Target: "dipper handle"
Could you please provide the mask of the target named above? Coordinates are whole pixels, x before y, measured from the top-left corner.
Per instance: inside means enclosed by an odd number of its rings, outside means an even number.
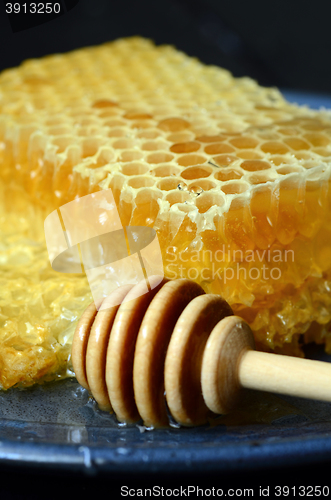
[[[298,358],[270,353],[255,351],[253,335],[249,326],[241,317],[231,316],[221,320],[212,331],[208,340],[204,353],[202,365],[202,388],[205,401],[207,406],[216,413],[227,413],[237,404],[242,388],[246,388],[305,398],[331,402],[331,364],[318,361]]]
[[[324,362],[287,356],[255,351],[248,351],[243,355],[239,365],[238,374],[239,380],[242,387],[317,400],[331,402],[331,364]]]

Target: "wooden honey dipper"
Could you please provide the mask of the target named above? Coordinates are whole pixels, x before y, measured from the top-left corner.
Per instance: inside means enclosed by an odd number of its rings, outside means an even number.
[[[137,285],[126,285],[119,288],[103,301],[103,309],[98,310],[94,303],[88,307],[77,324],[72,345],[72,361],[77,380],[82,386],[90,391],[102,410],[114,411],[119,421],[129,423],[137,422],[142,418],[147,427],[163,427],[169,425],[166,403],[173,418],[179,423],[186,426],[205,424],[211,412],[223,414],[233,409],[240,398],[242,387],[326,401],[331,401],[331,367],[329,363],[255,351],[253,334],[248,324],[241,318],[234,315],[228,303],[218,295],[206,294],[199,285],[187,279],[169,280],[165,279],[148,293],[141,293],[146,287],[145,282]],[[107,302],[121,304],[105,309]]]

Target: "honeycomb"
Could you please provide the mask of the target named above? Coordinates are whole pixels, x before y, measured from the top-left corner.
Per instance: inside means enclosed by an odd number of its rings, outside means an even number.
[[[0,384],[5,388],[18,384],[26,385],[71,374],[70,347],[76,320],[92,298],[84,275],[62,275],[53,271],[49,264],[43,233],[43,221],[50,212],[75,198],[106,188],[112,188],[123,225],[145,225],[156,229],[163,254],[165,275],[171,278],[187,277],[200,283],[207,292],[222,294],[237,314],[245,318],[253,329],[258,349],[302,356],[302,343],[314,341],[323,344],[331,353],[331,223],[330,219],[331,115],[327,110],[316,111],[288,103],[276,89],[262,87],[249,78],[235,78],[226,70],[213,66],[207,66],[169,46],[156,46],[150,41],[136,37],[25,62],[19,67],[4,71],[0,76],[0,176],[2,189],[0,265],[2,269],[0,300]]]

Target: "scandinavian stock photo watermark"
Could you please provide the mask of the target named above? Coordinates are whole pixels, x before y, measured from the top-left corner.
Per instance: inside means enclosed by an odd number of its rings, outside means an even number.
[[[66,273],[85,273],[87,277],[95,304],[98,309],[108,308],[118,304],[119,296],[113,293],[123,286],[140,284],[137,294],[142,295],[154,288],[161,282],[165,275],[170,279],[188,278],[194,281],[207,282],[217,282],[227,285],[233,280],[260,282],[280,280],[284,267],[294,262],[294,250],[274,247],[266,249],[245,250],[221,244],[212,250],[205,247],[201,250],[191,249],[187,246],[183,251],[171,245],[162,252],[156,232],[153,228],[142,226],[124,226],[120,218],[112,191],[107,189],[78,198],[53,211],[45,220],[45,234],[50,262],[54,270]],[[102,300],[107,296],[107,301]]]
[[[273,249],[263,250],[259,249],[253,250],[232,249],[230,245],[223,244],[214,252],[208,249],[177,252],[175,247],[172,246],[168,247],[165,253],[165,269],[167,276],[171,279],[176,279],[186,277],[193,280],[210,281],[217,279],[226,284],[233,279],[237,280],[241,279],[245,280],[249,279],[253,281],[279,280],[282,275],[282,263],[294,263],[294,251],[291,249]]]

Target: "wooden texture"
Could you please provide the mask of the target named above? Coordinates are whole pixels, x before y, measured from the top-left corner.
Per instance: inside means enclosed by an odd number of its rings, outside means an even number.
[[[253,351],[249,351],[244,354],[239,365],[238,376],[240,383],[243,387],[282,394],[318,400],[331,402],[331,364],[324,362],[313,360],[283,356],[271,353]]]
[[[91,329],[88,341],[86,355],[86,373],[89,386],[91,391],[101,410],[108,411],[112,411],[112,406],[109,399],[105,378],[106,355],[109,338],[117,312],[122,302],[134,285],[125,285],[112,292],[102,303],[102,309],[98,311]]]
[[[238,376],[238,368],[241,356],[249,349],[254,349],[254,340],[252,332],[248,324],[242,318],[235,316],[231,316],[223,319],[217,324],[211,333],[206,346],[203,357],[201,378],[203,395],[207,406],[214,412],[219,414],[223,414],[227,413],[235,407],[240,397],[241,389],[240,382]]]
[[[232,310],[227,302],[218,295],[209,294],[194,298],[185,309],[176,323],[169,345],[166,357],[164,378],[165,380],[166,398],[170,412],[177,422],[183,425],[200,425],[207,422],[207,418],[210,411],[206,405],[202,394],[201,381],[201,368],[204,349],[210,333],[218,322],[225,317],[233,314]]]
[[[118,420],[128,423],[138,422],[141,418],[147,427],[165,427],[169,425],[169,413],[180,425],[189,426],[206,424],[211,413],[224,414],[230,412],[237,404],[244,388],[252,389],[327,401],[331,401],[331,364],[310,360],[255,351],[253,334],[248,324],[240,317],[234,316],[228,303],[218,295],[206,294],[198,284],[186,279],[170,281],[165,279],[146,294],[145,283],[124,286],[116,290],[104,300],[99,312],[93,303],[89,306],[78,323],[73,340],[72,357],[77,379],[81,385],[89,390],[102,410],[115,411]]]
[[[186,279],[179,279],[166,283],[152,301],[145,315],[138,335],[135,354],[133,376],[135,397],[138,410],[146,426],[167,426],[169,422],[164,395],[164,367],[167,349],[174,328],[179,317],[185,308],[195,297],[204,294],[203,290],[198,284]]]
[[[135,401],[133,383],[133,367],[136,341],[143,318],[150,303],[155,295],[168,280],[164,279],[160,284],[147,293],[140,295],[142,288],[146,286],[145,283],[136,286],[130,291],[126,297],[126,301],[120,306],[114,322],[108,344],[105,377],[109,397],[118,420],[122,422],[131,423],[139,421],[140,417]]]

